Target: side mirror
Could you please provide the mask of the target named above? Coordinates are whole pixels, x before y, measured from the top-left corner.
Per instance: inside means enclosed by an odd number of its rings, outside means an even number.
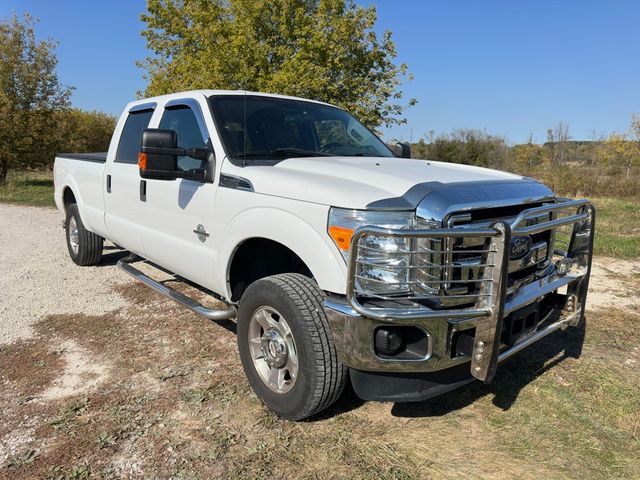
[[[157,129],[145,129],[142,134],[141,146],[141,150],[138,157],[138,164],[141,177],[146,179],[169,180],[173,180],[177,178],[177,159],[179,152],[177,146],[177,132],[173,130]]]
[[[411,158],[411,147],[409,143],[405,142],[399,142],[390,146],[390,148],[396,157],[403,158]]]
[[[195,148],[183,149],[177,147],[177,131],[168,129],[145,129],[142,134],[141,143],[141,148],[138,159],[138,164],[141,177],[146,179],[171,180],[182,178],[198,181],[204,181],[206,177],[206,169],[198,169],[187,171],[178,169],[177,161],[179,156],[189,156],[201,160],[207,160],[211,152],[209,149]]]

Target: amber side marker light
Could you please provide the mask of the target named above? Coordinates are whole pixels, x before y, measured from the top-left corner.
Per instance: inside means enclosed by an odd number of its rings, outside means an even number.
[[[147,154],[142,152],[141,151],[138,155],[138,165],[141,170],[146,170],[147,164]]]
[[[354,231],[355,230],[347,228],[336,226],[329,226],[329,233],[332,238],[340,250],[348,251],[350,244]]]

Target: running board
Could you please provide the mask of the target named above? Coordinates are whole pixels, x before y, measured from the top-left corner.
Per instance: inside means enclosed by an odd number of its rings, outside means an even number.
[[[164,296],[181,304],[197,314],[211,320],[224,320],[236,317],[236,307],[228,305],[226,308],[218,309],[211,309],[204,306],[195,300],[175,290],[152,279],[130,264],[138,259],[132,255],[117,262],[117,266],[126,273],[135,279],[145,284]]]

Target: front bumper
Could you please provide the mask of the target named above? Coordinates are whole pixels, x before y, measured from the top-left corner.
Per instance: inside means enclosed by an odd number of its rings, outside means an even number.
[[[584,268],[579,272],[561,272],[551,269],[549,274],[523,286],[508,296],[504,285],[506,268],[497,269],[492,281],[494,294],[490,304],[467,310],[415,310],[407,313],[375,303],[371,306],[351,295],[329,298],[325,303],[325,310],[332,329],[334,341],[341,361],[352,369],[352,380],[357,393],[365,399],[392,401],[413,401],[425,399],[455,388],[476,378],[487,382],[491,380],[499,363],[544,337],[560,329],[579,325],[584,315],[592,255],[595,214],[593,207],[587,204],[584,210],[590,218],[590,232],[581,245]],[[405,326],[417,327],[425,332],[427,345],[420,359],[401,359],[377,354],[375,346],[375,334],[378,328]],[[525,309],[540,311],[535,326],[513,342],[504,343],[504,322]],[[454,341],[462,332],[473,337],[473,347],[466,355],[458,353]],[[502,241],[495,244],[495,249],[505,251],[511,227],[503,224],[506,233],[498,236]],[[507,255],[500,260],[507,264]]]
[[[325,311],[331,326],[335,344],[341,360],[345,365],[359,370],[383,372],[433,372],[469,362],[471,357],[455,356],[452,350],[452,340],[456,333],[474,329],[485,317],[439,319],[439,318],[392,319],[380,320],[362,316],[342,299],[332,298],[325,301]],[[519,295],[504,306],[504,315],[506,316],[526,306],[539,301],[549,294],[563,289],[576,293],[568,294],[557,294],[561,303],[565,303],[564,309],[553,309],[540,322],[541,328],[509,348],[499,349],[498,359],[503,360],[550,333],[579,323],[584,313],[583,304],[575,304],[581,286],[586,283],[586,278],[565,276],[560,278],[548,277],[524,287]],[[428,348],[425,358],[418,360],[394,360],[378,356],[374,349],[374,335],[377,328],[394,325],[416,326],[422,328],[427,334]]]

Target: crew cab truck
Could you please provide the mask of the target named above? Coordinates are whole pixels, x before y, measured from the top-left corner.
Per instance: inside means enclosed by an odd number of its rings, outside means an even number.
[[[499,363],[554,331],[579,325],[583,321],[592,254],[595,212],[589,201],[560,198],[541,183],[518,175],[471,166],[410,159],[407,145],[394,146],[394,151],[343,109],[310,100],[259,93],[208,90],[185,92],[130,102],[118,120],[107,154],[60,154],[55,161],[55,202],[64,216],[70,258],[79,266],[99,263],[105,238],[132,253],[118,264],[125,272],[210,320],[236,318],[238,348],[245,374],[258,397],[280,416],[297,421],[329,407],[340,396],[349,374],[355,392],[365,400],[404,402],[424,400],[475,380],[492,381]],[[220,309],[209,308],[142,273],[135,262],[146,262],[200,287],[226,304]]]

